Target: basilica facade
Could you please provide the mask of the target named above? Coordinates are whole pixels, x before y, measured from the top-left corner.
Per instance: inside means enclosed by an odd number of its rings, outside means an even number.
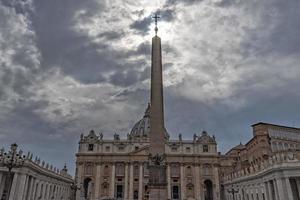
[[[150,107],[148,107],[142,119],[135,124],[126,139],[121,139],[116,133],[113,140],[103,138],[102,134],[96,134],[93,130],[85,136],[82,135],[79,144],[79,150],[77,154],[77,181],[82,189],[77,194],[77,200],[88,199],[94,200],[109,197],[111,198],[131,200],[136,199],[138,200],[147,199],[149,176],[148,166],[149,146],[149,111]],[[210,200],[215,199],[219,199],[220,193],[219,166],[218,161],[219,155],[217,151],[217,144],[214,136],[211,136],[206,132],[196,135],[190,140],[183,140],[180,134],[177,139],[170,139],[166,130],[166,141],[165,145],[167,172],[167,191],[168,199],[206,199]]]

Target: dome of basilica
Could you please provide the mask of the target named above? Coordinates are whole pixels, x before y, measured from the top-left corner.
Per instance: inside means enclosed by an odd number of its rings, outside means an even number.
[[[148,104],[148,106],[142,119],[137,122],[133,127],[129,135],[128,134],[128,139],[140,139],[145,140],[149,139],[150,127],[150,104]],[[168,138],[169,138],[169,134],[167,132],[165,128],[165,137]]]

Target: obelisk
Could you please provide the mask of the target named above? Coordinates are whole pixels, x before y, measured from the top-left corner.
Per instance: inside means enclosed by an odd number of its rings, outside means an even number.
[[[157,27],[157,23],[158,15],[156,14],[154,18],[155,20],[155,35],[152,39],[151,81],[151,92],[150,125],[150,133],[149,164],[149,200],[167,200],[167,192],[166,188],[167,184],[166,179],[166,166],[164,162],[165,154],[165,138],[164,115],[163,92],[162,62],[161,51],[161,39],[157,35],[158,28]]]

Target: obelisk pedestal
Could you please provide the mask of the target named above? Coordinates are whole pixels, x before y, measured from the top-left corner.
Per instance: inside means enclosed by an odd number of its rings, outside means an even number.
[[[149,189],[150,191],[149,196],[149,200],[167,200],[167,192],[166,188],[167,184],[166,177],[166,166],[164,165],[150,165],[149,168]]]

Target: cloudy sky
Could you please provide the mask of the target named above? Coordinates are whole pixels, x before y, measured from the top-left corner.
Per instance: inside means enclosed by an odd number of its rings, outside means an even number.
[[[115,131],[125,137],[135,122],[141,118],[149,100],[150,55],[151,39],[154,33],[152,15],[154,11],[160,10],[159,35],[162,39],[163,54],[166,127],[173,138],[177,138],[180,132],[187,139],[205,130],[217,137],[219,151],[224,152],[240,142],[246,143],[252,134],[251,125],[260,121],[290,126],[300,127],[300,0],[253,0],[249,1],[235,0],[139,0],[0,0],[0,145],[5,146],[15,141],[25,150],[31,150],[43,159],[61,168],[66,161],[73,171],[76,152],[80,133],[87,133],[91,128],[109,138]]]

